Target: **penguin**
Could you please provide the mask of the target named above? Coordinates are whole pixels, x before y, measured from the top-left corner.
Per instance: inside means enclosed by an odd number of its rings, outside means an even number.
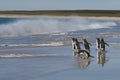
[[[90,43],[87,43],[89,42],[85,39],[81,39],[83,40],[84,49],[89,52],[90,52]]]
[[[101,44],[100,38],[96,38],[96,50],[99,50],[100,48],[100,42]]]
[[[100,45],[100,49],[105,51],[105,45],[109,46],[109,44],[105,42],[103,38],[101,38]]]

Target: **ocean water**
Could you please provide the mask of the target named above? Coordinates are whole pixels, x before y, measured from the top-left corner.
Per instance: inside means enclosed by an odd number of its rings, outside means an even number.
[[[0,18],[0,80],[54,80],[86,80],[90,80],[88,79],[95,80],[116,80],[120,79],[119,73],[120,71],[120,53],[119,55],[120,49],[119,50],[120,44],[120,21],[116,19],[117,20],[92,19],[85,17],[74,16],[70,17],[63,17],[42,16],[33,18],[35,17],[20,18],[16,17],[16,18],[11,17]],[[82,41],[82,38],[85,38],[92,44],[91,49],[91,54],[95,57],[88,60],[82,60],[78,57],[72,57],[71,37],[77,37],[79,41]],[[104,59],[98,58],[97,55],[96,47],[95,42],[96,37],[102,37],[104,38],[106,42],[110,44],[110,47],[106,47],[106,53]]]

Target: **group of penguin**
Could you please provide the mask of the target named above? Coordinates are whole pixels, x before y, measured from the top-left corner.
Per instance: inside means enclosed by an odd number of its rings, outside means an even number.
[[[73,52],[73,56],[80,56],[81,58],[88,59],[89,57],[93,57],[95,56],[91,56],[90,53],[90,45],[91,45],[86,39],[82,39],[83,41],[84,42],[79,42],[77,38],[73,37],[71,38],[72,40],[72,44]],[[103,38],[96,38],[96,49],[100,51],[105,51],[105,45],[109,46],[109,44],[105,42]],[[85,49],[81,49],[80,44],[83,44],[84,48]]]

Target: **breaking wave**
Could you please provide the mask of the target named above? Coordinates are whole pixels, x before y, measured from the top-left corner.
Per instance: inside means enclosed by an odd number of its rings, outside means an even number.
[[[0,37],[21,36],[35,35],[44,34],[60,33],[65,33],[71,31],[77,31],[82,30],[95,29],[108,28],[112,28],[110,27],[118,25],[116,23],[112,21],[102,22],[91,22],[89,19],[81,17],[61,17],[63,18],[57,17],[41,17],[37,18],[27,18],[19,19],[19,18],[15,21],[13,21],[9,23],[7,21],[7,24],[0,24]]]

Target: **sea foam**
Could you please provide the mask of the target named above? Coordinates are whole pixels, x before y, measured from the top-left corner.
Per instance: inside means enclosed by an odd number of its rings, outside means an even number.
[[[20,36],[36,35],[42,34],[46,34],[59,33],[64,33],[72,31],[86,30],[91,29],[95,29],[108,28],[112,28],[110,27],[118,25],[113,21],[101,22],[94,22],[94,23],[90,21],[91,20],[86,18],[80,17],[61,17],[63,18],[55,17],[40,17],[38,18],[28,18],[18,19],[15,21],[10,23],[4,24],[0,24],[0,35],[1,37]]]

